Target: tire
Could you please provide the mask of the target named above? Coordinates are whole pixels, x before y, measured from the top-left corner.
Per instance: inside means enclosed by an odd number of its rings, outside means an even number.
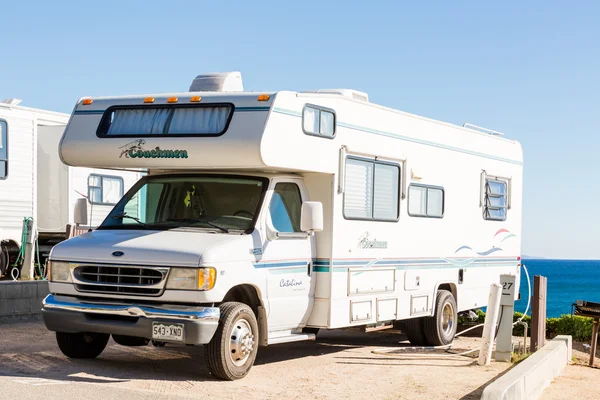
[[[136,346],[145,346],[149,344],[150,340],[145,338],[129,336],[118,335],[114,335],[113,333],[112,337],[115,342],[120,345],[125,346],[133,347]]]
[[[62,353],[69,358],[79,358],[90,359],[95,358],[100,355],[105,348],[110,337],[108,334],[94,333],[72,333],[56,332],[56,337],[57,343]]]
[[[259,331],[256,316],[250,307],[245,304],[236,302],[225,302],[220,307],[220,317],[218,327],[212,339],[205,347],[205,355],[208,368],[212,375],[220,379],[230,381],[240,379],[247,375],[255,361],[259,342],[258,337]]]
[[[402,332],[405,333],[410,343],[414,346],[424,346],[428,344],[424,331],[424,325],[423,327],[424,317],[420,317],[401,321],[399,321],[399,327]]]
[[[426,338],[428,343],[433,346],[441,346],[451,344],[455,336],[457,328],[457,307],[455,299],[451,292],[444,290],[437,291],[437,297],[434,315],[433,317],[426,317],[424,321],[424,329]]]

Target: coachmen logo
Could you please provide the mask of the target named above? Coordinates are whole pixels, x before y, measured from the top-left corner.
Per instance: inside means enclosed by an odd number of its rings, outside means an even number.
[[[358,246],[356,247],[363,249],[385,249],[389,246],[387,241],[380,241],[375,238],[373,239],[370,238],[370,234],[367,230],[359,239]]]
[[[143,139],[138,139],[118,148],[121,150],[120,159],[124,156],[127,158],[188,158],[187,150],[166,150],[159,147],[150,150],[144,149],[143,145],[147,142]]]

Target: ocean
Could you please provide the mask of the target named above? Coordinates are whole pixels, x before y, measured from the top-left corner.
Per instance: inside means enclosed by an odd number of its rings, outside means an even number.
[[[562,315],[571,313],[571,305],[577,300],[600,302],[600,260],[561,260],[539,259],[524,259],[523,264],[527,267],[531,280],[532,290],[533,292],[533,278],[535,274],[547,277],[548,284],[547,303],[547,317],[558,317]],[[520,290],[522,299],[515,303],[515,310],[521,312],[526,309],[528,292],[526,275],[522,269]],[[531,315],[531,306],[528,314]]]

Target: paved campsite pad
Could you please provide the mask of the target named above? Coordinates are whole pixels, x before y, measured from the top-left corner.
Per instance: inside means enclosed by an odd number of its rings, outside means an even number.
[[[410,346],[399,333],[321,332],[317,341],[285,344],[260,349],[256,364],[246,378],[235,382],[224,382],[213,379],[204,365],[203,349],[194,347],[123,347],[111,341],[103,354],[97,360],[70,360],[64,357],[57,348],[53,333],[46,330],[40,321],[25,322],[5,323],[0,324],[0,385],[6,398],[33,399],[76,398],[96,399],[121,398],[192,398],[215,399],[229,398],[258,399],[365,399],[478,399],[484,386],[508,368],[508,364],[494,363],[489,367],[478,367],[473,357],[451,355],[444,350],[420,352],[404,348],[402,352],[384,355],[372,354],[374,349],[396,346]],[[478,338],[459,338],[451,351],[458,352],[477,347]]]

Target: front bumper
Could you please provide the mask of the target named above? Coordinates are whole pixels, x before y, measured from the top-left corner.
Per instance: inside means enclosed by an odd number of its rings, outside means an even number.
[[[173,305],[159,305],[155,306],[131,304],[122,302],[98,300],[91,301],[69,296],[54,295],[50,294],[43,300],[42,316],[46,326],[50,331],[67,332],[92,332],[140,337],[152,339],[152,322],[184,324],[184,341],[175,343],[196,344],[206,344],[211,340],[217,328],[220,315],[220,309],[216,307],[196,307]]]

